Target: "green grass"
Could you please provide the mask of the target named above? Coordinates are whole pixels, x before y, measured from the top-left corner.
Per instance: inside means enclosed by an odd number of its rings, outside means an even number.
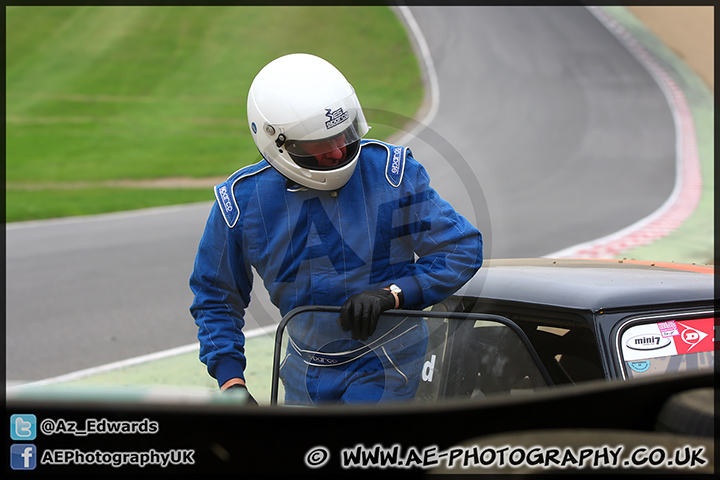
[[[134,188],[79,188],[75,189],[54,189],[35,191],[6,191],[6,223],[31,219],[42,219],[105,213],[205,201],[212,201],[214,197],[211,188],[201,189],[156,189]]]
[[[198,359],[198,351],[193,351],[175,355],[145,363],[141,363],[94,374],[86,377],[43,388],[62,388],[70,387],[74,389],[82,387],[123,385],[142,386],[193,387],[206,389],[212,392],[217,392],[218,386],[217,381],[208,375],[206,368]],[[254,398],[262,404],[269,404],[271,395],[274,333],[246,339],[246,354],[249,360],[248,367],[245,372],[245,377]]]
[[[27,220],[196,201],[203,193],[145,189],[124,192],[85,188],[68,191],[63,183],[172,177],[222,177],[260,158],[248,132],[245,108],[247,91],[254,76],[268,61],[291,52],[311,52],[333,62],[353,84],[362,103],[372,114],[368,115],[373,138],[386,138],[401,125],[385,125],[388,112],[412,118],[420,104],[423,91],[418,65],[402,25],[390,9],[383,7],[117,7],[88,6],[80,7],[6,7],[6,143],[7,221]],[[59,189],[38,188],[33,192],[24,191],[34,184],[58,183]]]

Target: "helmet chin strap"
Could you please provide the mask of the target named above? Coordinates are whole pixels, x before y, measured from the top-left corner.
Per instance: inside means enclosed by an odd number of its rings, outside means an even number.
[[[296,182],[295,181],[285,177],[286,181],[285,186],[286,189],[306,188]]]

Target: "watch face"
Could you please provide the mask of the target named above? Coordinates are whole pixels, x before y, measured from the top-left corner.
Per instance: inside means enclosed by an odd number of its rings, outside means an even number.
[[[402,291],[398,286],[393,284],[389,287],[392,292],[397,293],[401,293]]]

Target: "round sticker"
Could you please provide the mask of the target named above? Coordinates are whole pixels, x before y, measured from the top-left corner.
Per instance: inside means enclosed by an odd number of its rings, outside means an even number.
[[[647,359],[643,361],[632,361],[628,362],[629,367],[634,371],[640,373],[647,371],[649,369],[650,363]]]

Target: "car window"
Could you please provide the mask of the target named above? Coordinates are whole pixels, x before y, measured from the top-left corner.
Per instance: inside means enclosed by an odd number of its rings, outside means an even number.
[[[571,384],[605,378],[600,352],[595,335],[589,324],[588,320],[576,313],[549,308],[536,308],[531,305],[507,305],[496,302],[486,302],[478,299],[452,298],[448,300],[455,303],[443,302],[448,309],[497,314],[507,318],[522,329],[551,377],[554,384]]]
[[[666,317],[634,320],[631,326],[622,330],[618,338],[618,351],[625,378],[636,378],[649,375],[656,375],[671,372],[712,368],[714,363],[714,318],[689,318],[685,316]]]
[[[492,315],[434,311],[391,311],[381,316],[376,332],[365,340],[355,340],[338,325],[339,308],[334,307],[303,307],[288,314],[279,327],[275,347],[271,402],[284,405],[365,404],[389,402],[432,403],[465,398],[469,399],[498,394],[513,394],[543,388],[552,382],[522,330],[508,319]]]
[[[426,319],[430,332],[430,343],[426,357],[425,366],[417,397],[418,401],[438,401],[462,398],[475,398],[498,394],[514,394],[532,391],[547,386],[551,381],[543,376],[548,374],[539,367],[536,353],[530,349],[527,340],[518,334],[519,328],[514,329],[495,320],[479,319],[457,319],[444,317]]]
[[[577,383],[605,378],[596,339],[591,329],[587,326],[579,323],[565,327],[554,324],[546,319],[541,319],[521,316],[514,319],[525,331],[544,364],[557,384]]]

